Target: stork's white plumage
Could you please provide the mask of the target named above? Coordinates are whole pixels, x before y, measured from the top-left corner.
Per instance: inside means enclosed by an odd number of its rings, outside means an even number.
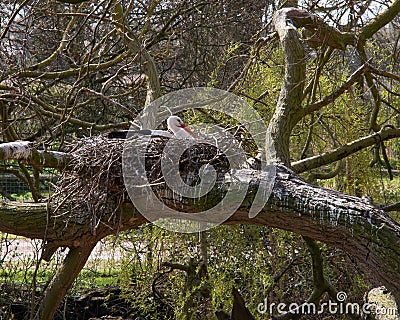
[[[143,135],[160,136],[168,138],[189,139],[196,139],[197,137],[195,133],[177,116],[170,116],[167,120],[168,129],[172,132],[172,135],[169,131],[161,130],[129,130],[113,131],[108,133],[108,139],[125,139],[133,135]]]
[[[170,116],[167,120],[167,125],[169,130],[173,133],[176,138],[185,139],[195,139],[197,138],[194,132],[177,116]]]

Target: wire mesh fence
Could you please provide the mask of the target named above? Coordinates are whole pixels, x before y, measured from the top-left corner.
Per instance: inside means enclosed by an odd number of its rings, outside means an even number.
[[[27,182],[10,173],[4,173],[0,172],[0,196],[10,199],[18,199],[28,197],[30,196],[26,194],[32,192]],[[46,173],[40,175],[39,184],[39,193],[50,193],[54,190],[53,186],[57,181],[58,177],[54,174],[50,174]]]

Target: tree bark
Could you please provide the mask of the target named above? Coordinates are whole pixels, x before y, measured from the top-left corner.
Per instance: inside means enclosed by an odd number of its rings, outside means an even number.
[[[21,160],[26,162],[36,167],[56,168],[63,169],[67,166],[72,157],[71,155],[66,153],[54,151],[44,151],[38,150],[34,148],[32,142],[22,141],[17,141],[15,142],[4,143],[0,145],[0,160]]]
[[[269,124],[267,136],[267,144],[271,142],[276,153],[276,159],[285,164],[290,163],[289,143],[290,135],[293,128],[298,121],[298,116],[301,109],[301,103],[303,96],[304,83],[306,67],[305,66],[305,55],[303,46],[300,41],[297,30],[291,20],[287,18],[287,13],[297,9],[290,8],[279,10],[274,17],[274,23],[278,33],[284,53],[285,59],[285,70],[284,81],[277,104],[275,112]]]
[[[41,303],[35,319],[40,320],[47,320],[52,319],[59,305],[75,279],[84,266],[97,241],[90,242],[86,242],[85,245],[70,249],[60,268],[58,269],[56,274],[45,293],[43,300]]]
[[[248,195],[240,208],[224,224],[249,224],[275,227],[303,235],[339,248],[354,257],[365,274],[377,285],[383,284],[396,296],[400,296],[400,282],[399,278],[400,264],[400,225],[383,211],[377,209],[358,198],[308,184],[291,171],[283,166],[278,166],[276,179],[272,194],[265,208],[255,218],[249,218],[248,212],[253,196],[259,185],[260,180],[266,178],[265,174],[252,171],[236,172],[235,178],[249,185]],[[69,223],[67,228],[62,220],[47,215],[48,209],[47,204],[19,205],[4,203],[0,208],[0,230],[31,238],[45,239],[49,243],[59,246],[78,247],[95,242],[105,236],[125,230],[134,229],[148,221],[138,213],[131,203],[125,203],[120,212],[119,225],[105,227],[100,225],[95,235],[91,233],[91,221],[82,221],[77,225]],[[193,203],[179,203],[179,209],[193,209]],[[193,214],[189,218],[201,221],[201,216]],[[224,189],[223,183],[215,192],[222,194]],[[218,201],[220,195],[216,194],[209,197]]]

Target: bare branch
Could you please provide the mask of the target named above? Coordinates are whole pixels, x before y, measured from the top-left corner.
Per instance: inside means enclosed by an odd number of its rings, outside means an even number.
[[[85,2],[87,2],[90,0],[57,0],[58,2],[72,4],[77,4]]]
[[[18,14],[22,9],[30,0],[24,0],[13,13],[8,22],[5,28],[1,34],[0,37],[0,41],[4,38],[8,31],[12,23]]]
[[[125,22],[122,5],[119,1],[113,8],[112,16],[114,25],[119,34],[127,46],[133,54],[140,53],[140,56],[143,70],[147,77],[147,94],[145,106],[149,105],[151,102],[160,96],[161,92],[160,84],[158,75],[154,60],[153,58],[141,44],[139,40],[134,33],[130,28]]]
[[[366,41],[366,40],[370,38],[378,31],[393,20],[397,16],[400,11],[400,0],[395,0],[388,8],[379,15],[373,19],[361,29],[361,31],[358,36],[358,41],[362,43]]]
[[[366,63],[363,65],[354,72],[341,86],[329,95],[321,100],[314,103],[305,107],[302,112],[303,112],[303,116],[304,116],[313,112],[319,110],[323,107],[331,103],[340,96],[347,90],[361,77],[364,72],[370,68],[369,63]]]
[[[82,70],[79,68],[71,68],[71,69],[60,71],[36,71],[24,70],[16,74],[16,76],[24,78],[53,79],[57,79],[57,80],[70,77],[79,75]],[[117,56],[110,60],[97,64],[89,64],[85,66],[90,71],[98,71],[106,69],[111,67],[122,61],[126,58],[132,54],[129,50],[123,52]]]
[[[109,97],[108,97],[103,94],[90,89],[85,87],[86,88],[82,88],[81,90],[89,92],[111,103],[123,111],[128,114],[133,118],[134,120],[138,113],[133,112],[133,111],[121,104],[116,101],[115,101]]]
[[[346,32],[342,32],[334,27],[331,26],[324,22],[319,16],[315,15],[303,10],[292,8],[288,9],[287,17],[292,20],[294,24],[297,28],[301,27],[305,28],[312,33],[313,38],[317,39],[322,44],[326,44],[334,48],[344,50],[346,46],[355,43],[355,38],[353,33]]]
[[[130,122],[125,122],[113,124],[114,123],[102,124],[97,124],[93,122],[89,122],[72,117],[68,117],[66,122],[77,125],[81,127],[93,130],[103,131],[118,128],[126,128],[130,126]],[[43,101],[39,98],[35,96],[28,98],[24,96],[22,99],[24,101],[28,104],[30,103],[29,99],[30,99],[42,108],[37,111],[41,114],[51,117],[51,118],[62,119],[64,118],[63,111],[58,109],[51,105]]]
[[[380,132],[369,135],[349,143],[334,150],[326,152],[322,154],[292,163],[291,166],[295,172],[300,173],[323,166],[337,161],[347,157],[352,154],[381,142],[384,141],[400,137],[400,129],[382,129]]]
[[[369,66],[369,71],[375,74],[377,74],[400,82],[400,75],[383,70],[381,70],[375,67],[371,66]]]
[[[0,144],[0,160],[22,160],[32,165],[37,167],[58,168],[65,168],[68,164],[72,157],[66,153],[54,151],[44,151],[36,150],[33,146],[31,142],[21,141],[13,142]]]
[[[58,47],[50,56],[38,63],[27,68],[26,70],[29,71],[33,71],[45,67],[55,60],[59,54],[63,51],[68,41],[69,32],[76,21],[77,17],[76,16],[72,16],[64,31],[62,38]]]
[[[93,240],[90,242],[86,242],[84,246],[74,247],[76,248],[70,248],[68,253],[61,266],[58,270],[49,287],[49,290],[47,290],[36,316],[36,319],[43,320],[51,319],[57,309],[59,304],[70,286],[84,266],[92,251],[97,242]]]

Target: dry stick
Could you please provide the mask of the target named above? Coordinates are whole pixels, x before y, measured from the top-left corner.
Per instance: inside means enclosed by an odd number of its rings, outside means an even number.
[[[31,191],[32,197],[35,202],[38,202],[41,197],[39,192],[35,187],[34,183],[27,169],[24,164],[20,161],[19,162],[19,166],[26,179],[26,181]]]
[[[306,158],[306,154],[309,149],[309,147],[311,143],[314,126],[313,124],[314,120],[314,113],[311,114],[309,129],[307,135],[306,140],[302,149],[300,159],[302,159]]]
[[[309,176],[311,180],[319,179],[321,180],[330,179],[338,175],[339,173],[342,169],[342,161],[340,160],[338,161],[337,161],[334,169],[329,172],[310,172]],[[321,123],[330,137],[335,148],[339,147],[337,139],[328,124],[324,121],[322,117],[323,115],[317,112],[318,116],[318,120],[317,121]]]
[[[36,257],[35,268],[32,277],[32,282],[30,290],[31,290],[31,304],[30,302],[31,309],[30,316],[30,320],[33,320],[34,318],[36,303],[36,299],[37,279],[37,273],[38,273],[42,257],[37,257],[38,255],[38,251],[36,251],[37,256]],[[38,250],[37,247],[36,250]]]
[[[390,181],[391,180],[393,180],[393,174],[392,169],[388,156],[387,157],[386,147],[383,141],[380,143],[382,154],[383,159],[388,171]]]
[[[392,109],[395,113],[400,114],[400,109],[399,109],[395,107],[390,103],[387,101],[383,99],[382,98],[382,102]]]
[[[330,47],[328,47],[321,58],[316,70],[313,78],[304,90],[304,96],[306,96],[311,90],[315,91],[316,84],[320,76],[325,65],[328,63],[329,59],[334,51],[334,48]],[[315,92],[314,95],[315,97]]]

